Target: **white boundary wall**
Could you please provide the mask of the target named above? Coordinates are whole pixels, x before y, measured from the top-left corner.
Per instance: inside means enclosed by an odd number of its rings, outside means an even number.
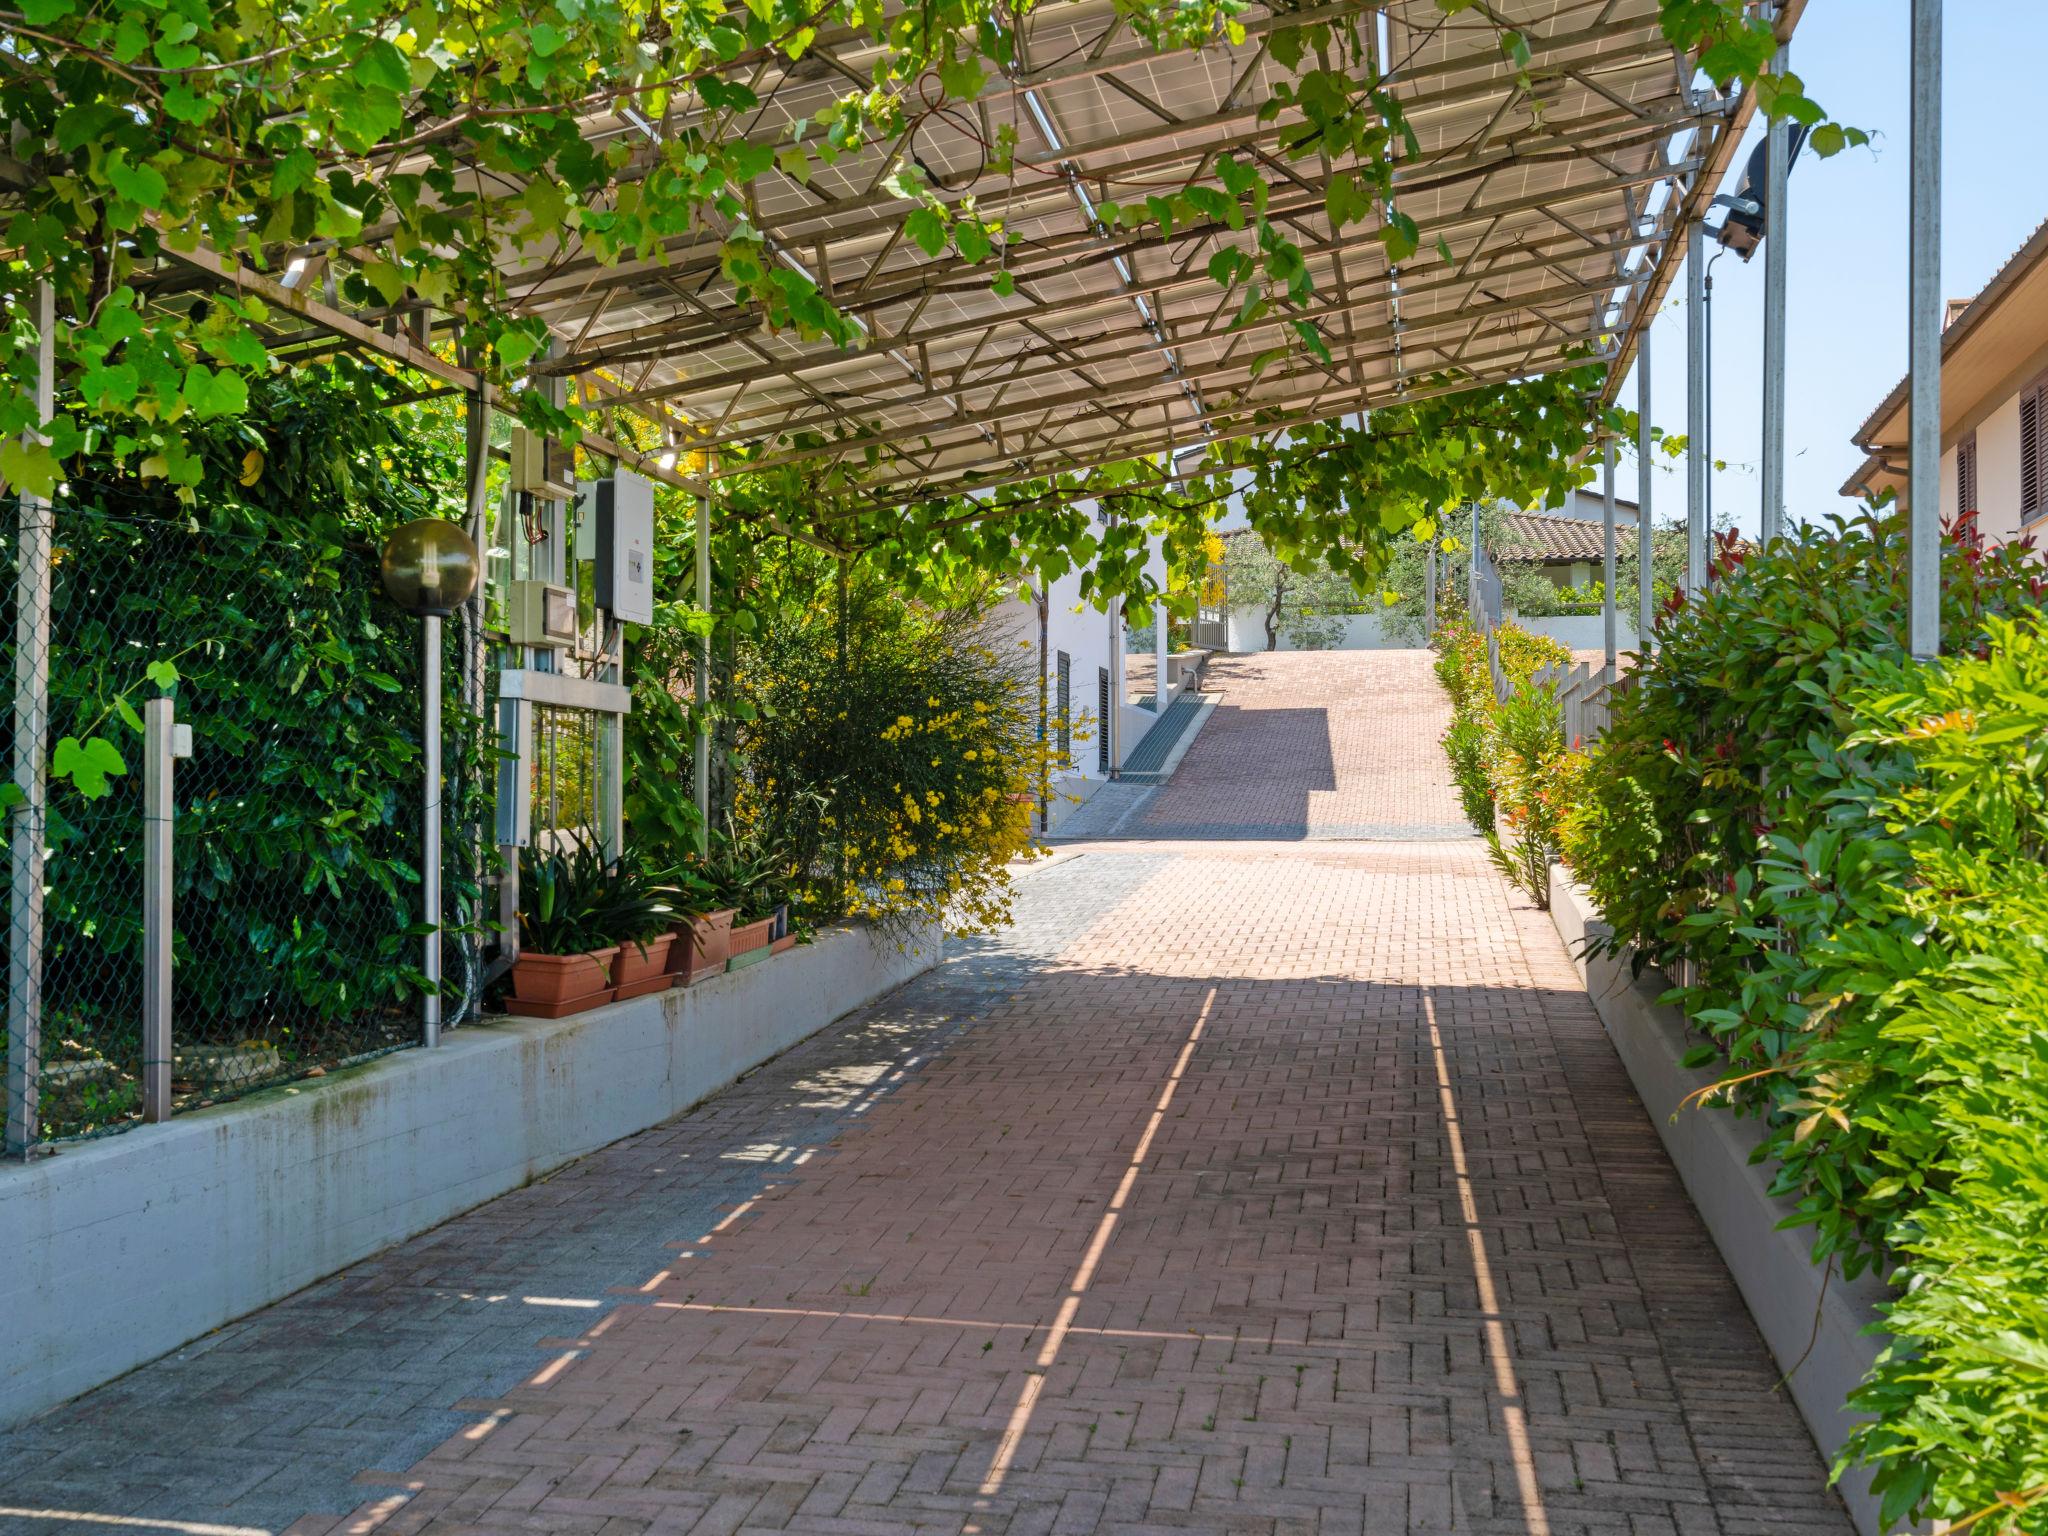
[[[1604,651],[1605,642],[1604,618],[1601,614],[1581,615],[1557,615],[1533,617],[1510,614],[1507,618],[1530,633],[1554,638],[1576,653]],[[1639,641],[1633,618],[1634,605],[1632,592],[1626,612],[1618,615],[1617,634],[1617,650],[1622,653],[1637,650]]]
[[[1331,650],[1371,650],[1412,648],[1412,642],[1398,640],[1386,634],[1381,614],[1365,612],[1343,616],[1341,632]],[[1264,652],[1267,648],[1263,608],[1239,604],[1226,611],[1230,649],[1234,652]],[[1289,640],[1284,623],[1278,634],[1277,651],[1293,651],[1299,648]]]
[[[1834,1458],[1855,1420],[1844,1403],[1873,1365],[1885,1338],[1863,1332],[1876,1322],[1887,1287],[1868,1271],[1853,1282],[1827,1276],[1810,1260],[1811,1228],[1778,1229],[1796,1202],[1769,1194],[1773,1166],[1751,1164],[1750,1153],[1762,1138],[1760,1123],[1722,1107],[1677,1109],[1686,1096],[1719,1080],[1719,1071],[1681,1066],[1690,1044],[1681,1012],[1656,1000],[1666,988],[1654,971],[1638,980],[1612,958],[1580,959],[1586,934],[1609,932],[1584,893],[1554,864],[1550,882],[1551,914],[1634,1086],[1780,1369],[1790,1372],[1787,1386],[1825,1460]],[[1878,1509],[1866,1472],[1852,1471],[1836,1486],[1863,1536],[1879,1536]]]
[[[439,1049],[409,1051],[19,1163],[0,1165],[0,1423],[11,1425],[86,1391],[218,1327],[609,1143],[670,1118],[822,1028],[939,963],[940,938],[933,930],[903,946],[866,928],[840,927],[748,969],[557,1021],[504,1020],[447,1031]]]

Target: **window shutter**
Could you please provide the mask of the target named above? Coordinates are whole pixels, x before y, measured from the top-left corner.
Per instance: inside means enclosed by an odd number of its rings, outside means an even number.
[[[1978,449],[1976,433],[1968,433],[1959,443],[1957,450],[1957,505],[1959,513],[1968,514],[1978,510]]]
[[[2042,446],[2041,436],[2042,394],[2038,387],[2023,394],[2020,405],[2020,497],[2022,519],[2031,519],[2042,510]]]
[[[1071,758],[1072,736],[1071,705],[1071,659],[1068,653],[1061,651],[1057,655],[1057,690],[1056,707],[1058,723],[1057,736],[1057,748],[1060,765],[1065,768]]]
[[[1098,668],[1099,709],[1098,720],[1098,772],[1106,776],[1110,770],[1110,731],[1111,681],[1109,668]]]

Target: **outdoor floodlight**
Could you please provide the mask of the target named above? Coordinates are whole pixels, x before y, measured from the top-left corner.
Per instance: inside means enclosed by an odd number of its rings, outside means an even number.
[[[1712,230],[1718,242],[1747,262],[1762,243],[1767,220],[1768,158],[1769,141],[1767,136],[1756,144],[1746,165],[1742,180],[1735,196],[1718,196],[1712,201],[1728,210],[1721,226]],[[1787,166],[1795,163],[1807,135],[1807,126],[1795,123],[1789,128]]]
[[[477,589],[482,565],[475,545],[461,525],[431,516],[405,524],[388,537],[381,556],[382,582],[393,602],[424,620],[422,745],[424,769],[422,892],[426,932],[423,958],[428,987],[423,1003],[423,1035],[426,1046],[438,1046],[441,1026],[441,620],[459,608]]]
[[[387,594],[401,607],[417,616],[439,618],[453,614],[477,589],[481,566],[476,547],[460,524],[430,516],[410,522],[390,534],[381,555],[381,576]]]

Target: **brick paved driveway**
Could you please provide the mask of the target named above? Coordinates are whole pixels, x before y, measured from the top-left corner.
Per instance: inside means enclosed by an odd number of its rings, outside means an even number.
[[[29,1509],[126,1517],[133,1531],[866,1534],[1515,1532],[1647,1536],[1848,1531],[1801,1424],[1543,917],[1512,902],[1473,839],[1371,842],[1130,841],[1066,849],[1026,877],[1019,926],[781,1059],[702,1110],[613,1147],[0,1441],[0,1530],[27,1536],[111,1528]],[[1436,728],[1369,682],[1390,701],[1375,730],[1331,732],[1334,779],[1393,739],[1423,776]]]
[[[1448,703],[1432,676],[1430,652],[1412,650],[1379,652],[1279,652],[1220,658],[1208,668],[1204,687],[1220,696],[1218,706],[1171,780],[1122,828],[1127,835],[1222,840],[1459,838],[1469,834],[1436,743],[1449,721]]]

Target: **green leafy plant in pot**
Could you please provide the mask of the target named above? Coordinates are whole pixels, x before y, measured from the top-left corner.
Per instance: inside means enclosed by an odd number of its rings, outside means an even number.
[[[637,945],[666,927],[668,908],[657,889],[638,872],[604,856],[592,835],[577,835],[554,849],[528,848],[521,855],[520,955],[514,966],[508,1011],[526,1016],[562,1017],[613,999],[618,983],[614,971],[622,943]]]
[[[703,862],[693,860],[664,873],[662,879],[671,891],[677,913],[672,929],[674,940],[669,959],[670,970],[686,983],[702,976],[723,971],[728,957],[730,935],[736,912],[727,901],[724,885]]]
[[[670,955],[676,942],[674,892],[641,863],[622,858],[612,864],[601,921],[602,928],[619,942],[613,973],[617,999],[621,1000],[665,989],[675,982],[670,972]]]

